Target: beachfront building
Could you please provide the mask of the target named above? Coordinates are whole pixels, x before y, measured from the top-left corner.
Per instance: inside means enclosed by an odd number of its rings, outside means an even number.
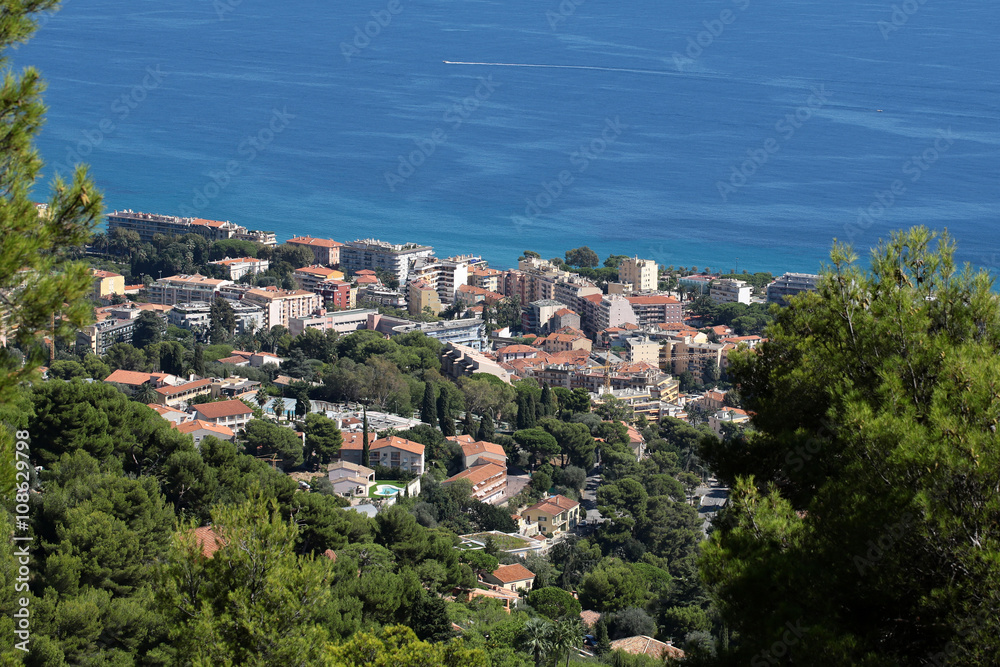
[[[217,221],[198,218],[145,213],[122,210],[107,215],[107,229],[109,234],[116,229],[135,231],[143,242],[151,242],[156,234],[171,235],[184,235],[190,233],[199,233],[211,241],[230,239],[246,240],[267,245],[276,245],[276,238],[273,232],[251,230],[227,221]]]

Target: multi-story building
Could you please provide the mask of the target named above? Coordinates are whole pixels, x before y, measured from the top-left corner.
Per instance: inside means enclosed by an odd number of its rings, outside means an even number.
[[[492,292],[502,293],[504,273],[496,269],[486,268],[470,268],[468,278],[468,284]]]
[[[683,312],[681,303],[675,297],[660,294],[652,295],[632,295],[625,297],[630,304],[635,315],[635,323],[641,327],[649,327],[657,324],[683,321]]]
[[[185,329],[208,328],[210,324],[211,303],[202,301],[179,303],[167,314],[167,323]],[[227,301],[235,314],[237,326],[236,334],[251,333],[262,328],[264,324],[264,309],[259,305],[243,301]]]
[[[114,317],[106,319],[93,325],[87,326],[77,332],[76,343],[77,351],[89,351],[100,356],[105,354],[112,345],[119,343],[131,343],[137,318],[140,311],[135,310],[131,316],[122,318]]]
[[[395,436],[384,438],[376,440],[370,444],[370,462],[374,465],[380,465],[393,468],[399,468],[413,472],[419,476],[424,473],[424,445],[416,442]]]
[[[784,305],[786,298],[805,291],[814,291],[821,276],[813,274],[793,273],[784,273],[767,287],[767,302]]]
[[[471,497],[485,503],[496,503],[503,499],[507,486],[507,470],[506,466],[490,462],[484,462],[464,470],[442,482],[441,486],[448,486],[460,480],[467,480],[472,486]]]
[[[119,228],[137,232],[142,242],[151,242],[155,234],[174,235],[182,235],[190,233],[198,233],[204,236],[210,241],[229,239],[247,240],[266,245],[277,245],[274,233],[247,229],[228,221],[216,221],[190,217],[183,217],[137,212],[125,210],[107,214],[107,227],[109,232]]]
[[[658,284],[658,265],[654,260],[640,259],[636,257],[624,259],[619,266],[619,282],[630,283],[634,292],[651,292],[656,291]]]
[[[442,368],[442,373],[454,378],[465,376],[470,376],[474,373],[487,373],[495,376],[508,383],[510,382],[510,373],[503,368],[496,362],[478,351],[468,346],[452,342],[447,342],[441,354]]]
[[[414,280],[409,283],[408,288],[408,311],[411,315],[416,316],[424,313],[426,308],[431,313],[435,315],[439,314],[443,308],[438,292],[433,286],[422,280]]]
[[[344,277],[344,273],[340,271],[319,265],[313,265],[294,270],[293,278],[299,289],[313,292],[317,291],[317,286],[321,283],[332,280],[343,281]]]
[[[200,274],[188,275],[181,274],[159,279],[150,285],[148,289],[148,297],[150,302],[159,304],[172,305],[180,303],[198,301],[211,302],[223,287],[233,285],[233,281],[209,278]]]
[[[538,346],[546,352],[553,353],[574,350],[585,350],[589,352],[592,350],[592,341],[588,338],[579,334],[563,333],[553,333],[535,340],[534,345]]]
[[[390,289],[376,284],[372,284],[359,287],[357,294],[357,301],[363,304],[367,302],[371,304],[395,308],[403,308],[407,306],[407,298],[405,294],[397,290]]]
[[[246,425],[253,417],[253,411],[243,401],[236,399],[194,405],[195,418],[220,426],[225,426],[236,432],[244,429]]]
[[[717,303],[741,303],[749,306],[752,294],[752,286],[744,281],[736,279],[720,279],[711,283],[710,290],[710,298]]]
[[[93,296],[98,299],[115,295],[124,295],[125,291],[124,275],[102,270],[91,269],[91,273],[93,277]]]
[[[695,290],[701,294],[708,294],[711,282],[716,279],[716,276],[705,274],[693,274],[691,275],[682,277],[678,279],[678,286],[681,288],[687,288]]]
[[[346,333],[367,328],[368,319],[370,315],[377,315],[379,311],[372,309],[357,309],[329,312],[321,309],[315,314],[296,317],[289,320],[289,333],[294,337],[300,335],[306,328],[313,328],[321,331],[334,330],[340,333]]]
[[[569,531],[577,525],[580,515],[580,504],[561,495],[555,495],[546,498],[522,511],[521,514],[527,524],[537,523],[539,532],[548,533],[555,535]]]
[[[553,290],[554,299],[563,303],[577,311],[582,308],[582,303],[584,298],[591,295],[598,295],[602,294],[602,290],[591,282],[578,276],[572,276],[565,279],[559,280],[554,283]]]
[[[619,327],[627,323],[637,324],[637,318],[629,298],[619,295],[605,295],[595,306],[593,310],[593,317],[590,321],[584,320],[583,324],[584,330],[593,333],[612,327]]]
[[[288,327],[291,319],[309,315],[322,306],[320,297],[313,293],[302,290],[283,290],[272,287],[247,290],[243,300],[261,306],[264,310],[264,327],[269,329],[277,325]]]
[[[414,331],[418,331],[443,343],[456,343],[477,350],[482,350],[487,344],[487,335],[485,325],[481,319],[473,318],[464,318],[456,320],[449,320],[426,323],[409,323],[393,326],[389,332],[390,336],[400,335]]]
[[[522,308],[522,326],[525,332],[541,335],[549,331],[549,322],[554,317],[556,312],[566,308],[566,304],[552,299],[541,299],[530,303]]]
[[[711,371],[713,367],[721,370],[725,365],[724,353],[736,346],[716,343],[702,342],[695,342],[689,337],[667,338],[665,344],[661,349],[661,368],[669,369],[672,374],[678,376],[686,372],[691,372],[699,382],[703,383],[716,381],[711,376]]]
[[[392,244],[374,239],[364,239],[346,243],[340,249],[340,266],[345,273],[354,274],[363,269],[382,270],[395,278],[401,286],[407,283],[411,262],[420,257],[430,257],[434,248],[411,243],[403,244]]]
[[[309,236],[290,238],[286,243],[292,245],[297,245],[307,247],[313,252],[316,263],[326,266],[335,266],[340,264],[340,249],[344,244],[330,239],[320,239]]]
[[[356,299],[358,290],[350,285],[349,283],[338,280],[327,280],[316,284],[312,290],[322,298],[324,305],[331,304],[334,308],[343,309],[353,309],[357,306]]]
[[[230,280],[236,281],[246,275],[255,275],[268,271],[270,262],[266,260],[248,257],[231,258],[227,257],[223,259],[211,262],[211,264],[223,267],[227,272]]]
[[[628,336],[621,339],[625,347],[627,360],[632,363],[643,362],[647,363],[655,367],[659,367],[660,357],[660,350],[661,346],[659,342],[644,336]]]
[[[197,396],[211,393],[211,389],[212,379],[207,378],[203,379],[195,380],[172,386],[164,386],[160,387],[155,390],[157,395],[156,402],[161,405],[170,406],[177,406]]]
[[[481,258],[471,255],[464,255],[441,259],[430,256],[416,258],[411,263],[409,274],[409,281],[422,281],[437,291],[441,304],[453,304],[460,287],[468,284],[470,268],[480,262]]]

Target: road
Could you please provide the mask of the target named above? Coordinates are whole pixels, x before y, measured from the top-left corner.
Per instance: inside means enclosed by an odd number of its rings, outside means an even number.
[[[709,486],[702,485],[696,488],[695,495],[698,501],[696,505],[698,509],[699,515],[703,520],[703,531],[707,537],[710,528],[711,522],[717,512],[722,509],[728,500],[729,490],[727,487],[717,485]]]
[[[593,473],[586,478],[586,484],[583,492],[582,503],[583,507],[586,511],[586,519],[588,526],[592,526],[602,522],[603,518],[597,508],[596,491],[601,482],[601,475]]]

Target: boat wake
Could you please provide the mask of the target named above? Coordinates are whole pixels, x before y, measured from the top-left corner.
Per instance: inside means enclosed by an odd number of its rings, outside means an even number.
[[[443,64],[457,65],[495,66],[512,67],[537,68],[571,69],[634,73],[660,75],[673,75],[673,72],[659,70],[592,66],[545,64],[513,63],[483,62],[473,62],[449,61],[445,60]]]

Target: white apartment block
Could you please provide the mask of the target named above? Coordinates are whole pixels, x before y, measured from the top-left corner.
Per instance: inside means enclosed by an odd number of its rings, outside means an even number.
[[[741,280],[735,279],[721,279],[712,283],[710,290],[710,298],[717,303],[741,303],[749,305],[752,293],[752,286]]]
[[[229,279],[235,281],[246,275],[256,275],[264,272],[269,269],[269,261],[250,257],[231,258],[227,257],[225,259],[214,261],[210,264],[221,266],[228,271]]]
[[[459,287],[469,283],[470,268],[481,262],[481,257],[470,255],[464,255],[440,259],[430,256],[416,258],[410,266],[408,279],[412,282],[420,279],[436,291],[442,304],[454,304]]]
[[[408,281],[410,266],[413,261],[421,257],[430,257],[433,253],[433,248],[412,243],[402,244],[392,244],[374,239],[361,239],[344,244],[340,249],[340,267],[347,274],[355,274],[361,270],[382,270],[395,277],[401,286]]]

